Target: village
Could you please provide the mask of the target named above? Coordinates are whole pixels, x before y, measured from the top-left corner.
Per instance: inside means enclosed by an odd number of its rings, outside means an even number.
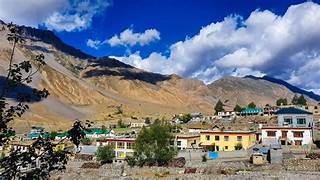
[[[180,168],[184,168],[183,172],[171,172],[172,175],[177,174],[195,174],[201,172],[196,164],[200,165],[204,163],[209,166],[212,162],[229,163],[234,163],[245,162],[253,166],[261,167],[271,165],[283,167],[286,162],[301,160],[300,164],[293,163],[291,169],[299,169],[305,161],[308,166],[315,167],[306,171],[317,171],[320,163],[319,134],[318,123],[319,125],[320,112],[317,105],[288,105],[278,104],[278,106],[266,106],[262,108],[254,107],[251,102],[247,107],[240,109],[236,107],[233,109],[222,106],[222,110],[213,115],[204,115],[200,112],[180,114],[173,116],[172,119],[162,122],[173,127],[172,134],[172,139],[170,146],[177,150],[176,161],[171,166]],[[0,148],[2,158],[12,150],[27,151],[34,141],[39,138],[50,138],[56,145],[53,151],[67,150],[73,152],[71,159],[73,159],[69,164],[76,163],[78,169],[99,169],[102,164],[98,163],[96,155],[99,147],[109,145],[113,147],[114,155],[111,164],[120,165],[122,165],[122,171],[117,172],[113,176],[123,176],[132,175],[133,171],[125,173],[124,166],[128,166],[128,158],[134,156],[134,149],[135,141],[142,128],[147,128],[154,123],[149,117],[126,124],[120,120],[115,124],[109,124],[109,126],[96,127],[94,126],[83,132],[85,136],[78,147],[67,141],[61,141],[67,139],[68,135],[68,131],[54,132],[47,132],[44,128],[34,126],[27,134],[10,134],[11,141],[6,145]],[[219,101],[215,108],[219,110]],[[141,176],[141,169],[136,172]],[[154,173],[159,175],[159,171]],[[71,169],[76,167],[72,166]]]

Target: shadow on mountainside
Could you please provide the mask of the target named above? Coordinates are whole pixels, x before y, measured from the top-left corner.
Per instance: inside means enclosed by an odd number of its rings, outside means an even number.
[[[87,78],[99,76],[118,76],[125,80],[138,80],[153,84],[155,84],[159,82],[168,80],[172,77],[166,75],[162,75],[160,74],[143,71],[135,68],[134,67],[119,61],[115,59],[109,58],[102,58],[104,59],[99,59],[95,61],[91,61],[90,67],[91,67],[89,70],[85,71],[82,77]]]

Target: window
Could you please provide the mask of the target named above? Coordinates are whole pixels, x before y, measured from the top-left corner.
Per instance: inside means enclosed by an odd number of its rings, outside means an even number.
[[[219,141],[220,137],[219,139],[219,136],[215,136],[215,140],[218,141]]]
[[[206,140],[210,140],[210,136],[208,134],[206,137]]]
[[[117,142],[117,148],[122,149],[124,149],[124,142]]]
[[[315,105],[314,109],[318,109],[317,105],[316,107]]]
[[[127,142],[127,149],[133,149],[133,143],[131,142]]]
[[[306,124],[306,119],[304,118],[297,118],[297,124]]]
[[[228,150],[228,146],[225,146],[225,150]]]
[[[229,141],[229,136],[224,136],[224,141]]]
[[[300,140],[295,140],[295,145],[297,145],[301,146],[302,145],[302,141]]]
[[[267,131],[267,136],[270,137],[275,137],[276,135],[276,131]]]
[[[294,131],[293,134],[294,137],[303,137],[303,132],[299,131]]]
[[[282,131],[282,138],[287,138],[287,131]]]
[[[284,117],[284,123],[285,125],[289,125],[292,124],[292,117]]]
[[[242,141],[242,136],[237,136],[237,141]]]
[[[177,141],[177,146],[181,146],[181,141]]]

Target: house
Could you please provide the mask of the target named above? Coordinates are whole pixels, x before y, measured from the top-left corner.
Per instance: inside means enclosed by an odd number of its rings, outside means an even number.
[[[211,130],[213,127],[213,125],[207,124],[202,124],[198,123],[196,124],[188,124],[187,127],[189,133],[200,133],[201,130]]]
[[[236,112],[234,111],[220,111],[222,112],[218,112],[218,119],[229,120],[233,120],[236,116]]]
[[[256,136],[255,131],[232,131],[211,130],[207,131],[201,131],[200,134],[200,145],[205,148],[208,149],[215,151],[231,151],[241,149],[247,149],[251,147],[255,144],[256,140]]]
[[[313,115],[311,112],[307,111],[297,108],[291,107],[287,107],[289,108],[283,108],[279,110],[275,113],[277,115],[278,125],[278,126],[283,127],[313,127]]]
[[[119,159],[122,160],[129,155],[130,156],[132,156],[134,152],[133,147],[135,139],[134,138],[116,137],[111,137],[113,138],[98,139],[96,143],[97,148],[99,146],[112,145],[114,148],[115,154],[115,158],[119,160]]]
[[[114,135],[113,131],[107,130],[108,129],[96,128],[91,128],[93,129],[85,130],[84,132],[86,137],[89,138],[99,138],[103,137],[114,136]]]
[[[266,116],[274,115],[279,109],[279,107],[275,106],[265,106],[263,109],[263,114]]]
[[[27,135],[27,138],[30,139],[36,139],[44,133],[44,128],[40,127],[32,126],[30,131]]]
[[[297,146],[310,145],[312,142],[312,128],[310,127],[264,127],[261,129],[262,133],[261,131],[262,144],[267,145],[275,145],[279,144],[288,146]]]
[[[240,112],[241,117],[242,116],[248,116],[261,115],[263,112],[264,111],[260,108],[250,108],[248,107],[244,109]]]
[[[143,122],[142,123],[136,122],[131,122],[130,124],[130,128],[141,128],[147,126],[147,124]]]
[[[174,145],[176,146],[178,150],[193,149],[199,148],[200,139],[200,135],[198,134],[179,134],[175,136],[175,138]]]

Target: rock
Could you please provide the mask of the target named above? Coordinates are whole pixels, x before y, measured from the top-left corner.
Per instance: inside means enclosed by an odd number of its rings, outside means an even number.
[[[186,167],[188,168],[185,168],[184,174],[196,173],[197,169],[198,168],[192,168]]]
[[[174,167],[183,168],[185,166],[186,162],[185,158],[183,157],[178,157],[180,158],[176,158],[171,161],[168,166],[170,167]]]
[[[101,165],[99,164],[101,163],[91,162],[85,162],[87,163],[83,163],[81,167],[82,168],[88,168],[95,169],[99,169]]]

